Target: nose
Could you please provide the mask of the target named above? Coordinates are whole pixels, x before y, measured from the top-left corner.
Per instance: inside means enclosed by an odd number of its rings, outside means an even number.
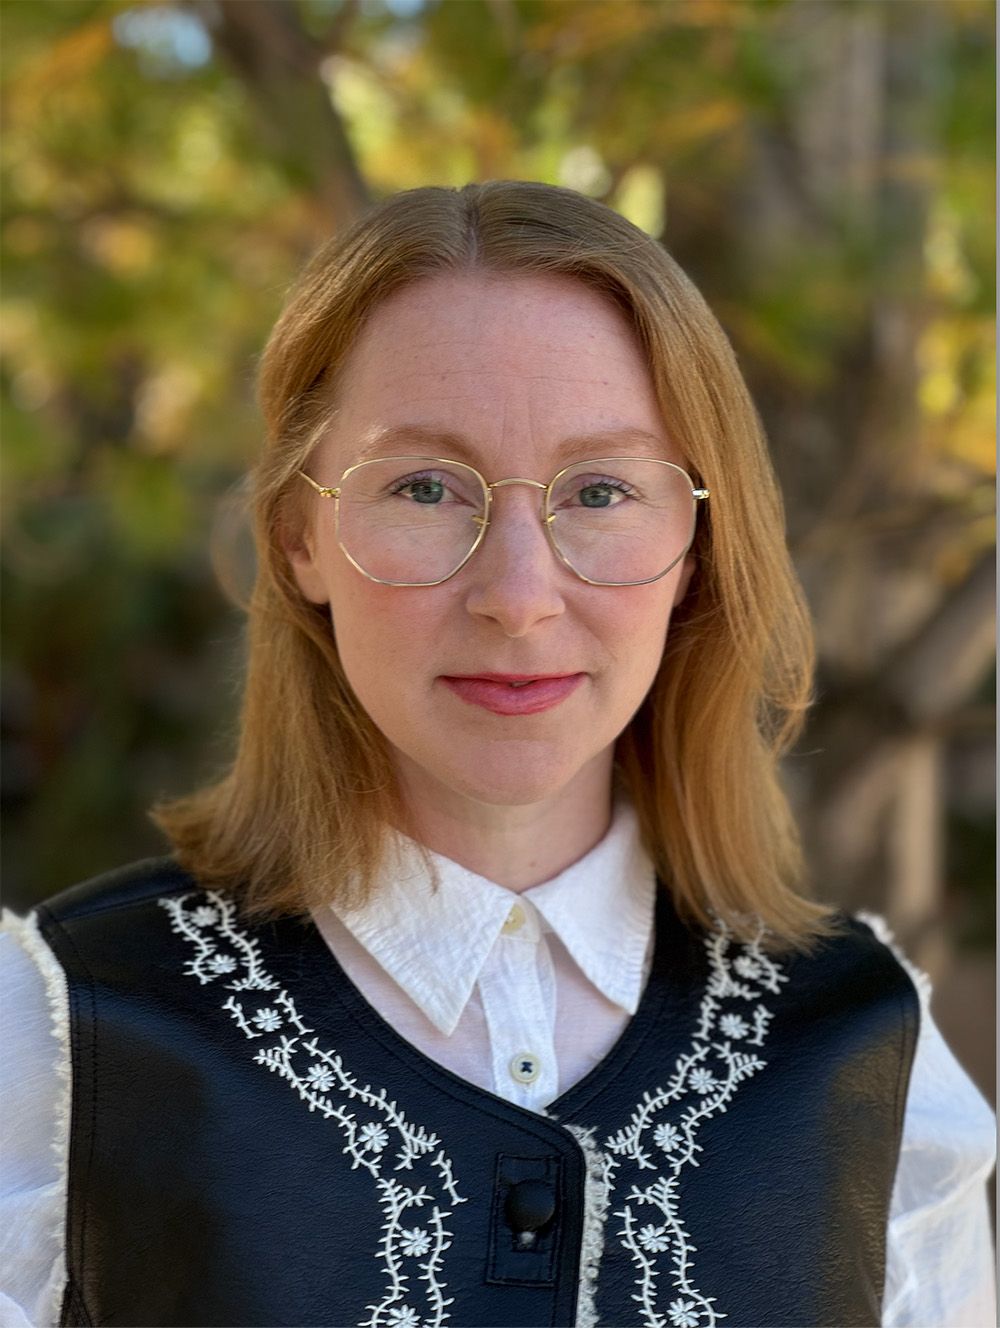
[[[560,616],[566,610],[563,598],[564,578],[572,574],[559,562],[547,537],[541,515],[538,490],[519,486],[494,492],[490,522],[483,542],[463,572],[468,575],[466,607],[477,618],[494,620],[509,638],[522,637],[542,621]]]

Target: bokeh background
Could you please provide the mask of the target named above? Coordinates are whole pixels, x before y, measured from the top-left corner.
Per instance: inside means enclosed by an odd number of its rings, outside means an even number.
[[[4,893],[13,908],[163,845],[145,815],[150,802],[211,777],[229,753],[239,700],[243,622],[217,587],[207,547],[261,438],[253,398],[254,363],[294,273],[316,244],[379,197],[403,187],[511,176],[562,183],[606,201],[666,244],[704,291],[732,338],[766,424],[786,496],[790,542],[816,618],[821,660],[814,714],[787,773],[820,896],[885,913],[912,956],[935,977],[938,1016],[961,1057],[987,1091],[992,1087],[994,887],[994,4],[983,0],[181,0],[3,0],[2,428]]]

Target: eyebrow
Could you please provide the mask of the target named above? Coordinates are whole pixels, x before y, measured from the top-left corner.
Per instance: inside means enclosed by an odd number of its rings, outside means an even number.
[[[473,465],[474,450],[461,434],[440,430],[417,424],[396,426],[380,426],[366,432],[359,444],[356,463],[396,455],[446,456],[468,461]]]
[[[360,462],[393,455],[432,456],[462,461],[480,470],[483,459],[481,453],[464,435],[417,424],[377,427],[363,436],[355,461]],[[557,470],[577,460],[594,459],[605,456],[632,456],[663,452],[667,445],[665,438],[641,429],[623,428],[587,434],[571,435],[561,441],[553,451]]]

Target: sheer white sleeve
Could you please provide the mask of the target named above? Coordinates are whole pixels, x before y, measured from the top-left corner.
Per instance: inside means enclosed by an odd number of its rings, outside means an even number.
[[[994,1166],[996,1146],[995,1122],[990,1108],[950,1052],[925,1006],[909,1089],[901,1149],[890,1213],[882,1328],[996,1328],[994,1257],[985,1184]]]
[[[64,974],[32,921],[6,916],[0,936],[0,1031],[4,1049],[0,1067],[0,1097],[2,1101],[2,1165],[0,1169],[0,1324],[5,1328],[43,1328],[58,1324],[65,1281],[65,1222],[71,1088],[67,994]]]

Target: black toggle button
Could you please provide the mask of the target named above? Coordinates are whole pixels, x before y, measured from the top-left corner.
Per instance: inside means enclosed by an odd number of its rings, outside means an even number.
[[[550,1222],[555,1212],[555,1193],[553,1187],[543,1180],[528,1179],[513,1184],[505,1197],[505,1218],[510,1228],[516,1233],[535,1233]]]
[[[560,1156],[527,1156],[496,1153],[494,1185],[490,1199],[490,1225],[487,1268],[487,1281],[495,1285],[555,1287],[557,1279],[557,1265],[565,1253],[559,1232],[560,1200],[564,1163]]]

